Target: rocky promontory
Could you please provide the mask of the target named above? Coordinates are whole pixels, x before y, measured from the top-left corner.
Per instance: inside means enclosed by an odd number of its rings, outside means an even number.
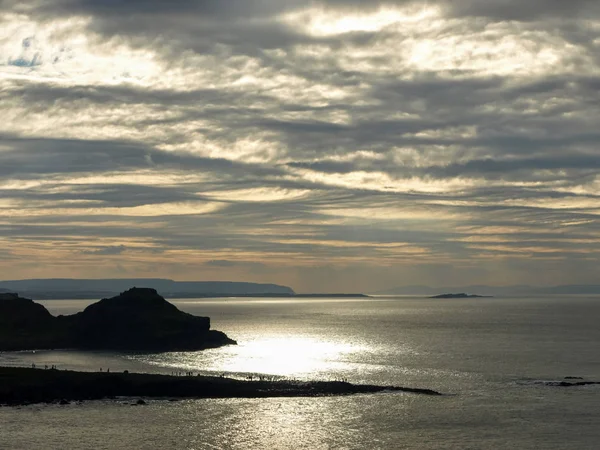
[[[191,315],[181,311],[158,294],[156,290],[147,288],[133,288],[115,297],[104,299],[87,307],[84,311],[73,315],[53,317],[42,305],[14,294],[0,294],[0,351],[67,348],[145,352],[166,351],[191,351],[217,347],[237,343],[222,332],[210,329],[210,318]]]
[[[162,399],[207,398],[255,398],[278,397],[310,397],[336,395],[364,394],[393,391],[434,396],[440,396],[439,392],[427,389],[393,386],[359,385],[341,381],[331,381],[259,380],[249,381],[221,377],[199,376],[174,376],[147,374],[93,372],[75,372],[71,371],[0,367],[0,406],[5,405],[12,406],[36,403],[54,403],[67,404],[72,401],[111,399],[119,397],[140,397]],[[136,404],[146,404],[142,400]]]

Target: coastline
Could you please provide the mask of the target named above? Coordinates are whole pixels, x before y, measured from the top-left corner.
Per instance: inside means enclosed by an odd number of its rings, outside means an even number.
[[[119,397],[132,397],[162,399],[244,398],[337,396],[357,394],[367,394],[391,391],[434,396],[442,396],[439,392],[428,389],[393,386],[363,385],[352,384],[344,381],[321,381],[269,380],[262,378],[250,380],[239,380],[222,377],[200,376],[179,376],[135,373],[79,372],[62,370],[7,367],[0,367],[0,406],[17,406],[40,403],[64,403],[92,400],[111,399]]]

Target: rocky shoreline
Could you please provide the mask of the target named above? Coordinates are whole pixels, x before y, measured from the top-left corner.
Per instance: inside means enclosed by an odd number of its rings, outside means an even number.
[[[223,377],[197,376],[175,376],[151,374],[93,372],[80,372],[50,369],[0,367],[0,406],[15,406],[40,403],[59,403],[66,404],[76,401],[111,399],[127,397],[167,399],[236,398],[304,397],[334,396],[373,393],[392,391],[435,396],[443,395],[438,392],[426,389],[391,386],[359,385],[341,381],[314,381],[306,382],[294,380],[239,380]]]

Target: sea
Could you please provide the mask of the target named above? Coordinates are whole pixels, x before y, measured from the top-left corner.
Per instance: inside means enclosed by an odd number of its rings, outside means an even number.
[[[82,402],[69,405],[37,405],[0,408],[0,449],[481,449],[559,449],[596,450],[600,448],[600,385],[562,387],[555,385],[569,376],[600,382],[600,297],[574,297],[436,299],[405,297],[279,299],[239,298],[170,300],[185,312],[212,317],[212,328],[227,332],[239,345],[203,351],[137,355],[104,352],[50,351],[0,353],[0,365],[38,367],[55,365],[60,369],[91,371],[108,370],[167,374],[191,371],[197,374],[225,375],[244,379],[258,375],[301,380],[346,380],[350,382],[428,388],[446,394],[440,397],[394,392],[339,397],[255,399],[147,400],[146,406],[133,406],[133,399]],[[40,301],[54,314],[73,314],[93,302],[86,300]]]

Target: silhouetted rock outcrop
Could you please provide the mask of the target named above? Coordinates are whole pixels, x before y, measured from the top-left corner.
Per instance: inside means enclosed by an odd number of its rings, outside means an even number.
[[[565,377],[564,380],[551,381],[547,381],[543,380],[535,381],[532,384],[547,386],[552,387],[580,387],[585,386],[600,385],[600,381],[594,381],[584,380],[580,377]],[[564,381],[568,379],[570,381]],[[574,380],[580,380],[578,381],[572,381]]]
[[[129,351],[179,351],[212,348],[236,343],[221,332],[210,329],[210,319],[184,313],[168,302],[153,289],[141,288],[133,288],[115,297],[101,300],[75,315],[54,317],[43,306],[13,294],[4,294],[0,299],[0,350],[17,350],[63,348],[97,349]]]
[[[0,294],[0,350],[8,351],[15,350],[25,350],[41,348],[55,348],[67,346],[68,342],[64,333],[57,324],[57,319],[53,316],[41,305],[12,293]]]
[[[31,300],[22,298],[15,293],[0,293],[0,307],[3,314],[0,317],[0,322],[5,326],[13,325],[18,327],[23,326],[42,326],[46,325],[52,321],[53,317],[42,305],[36,303]]]
[[[271,381],[259,380],[255,381],[239,380],[221,377],[195,376],[187,376],[183,377],[147,374],[92,373],[22,368],[10,368],[0,367],[0,405],[17,405],[63,401],[67,402],[128,397],[140,398],[133,405],[142,405],[147,403],[139,397],[168,399],[197,398],[255,398],[278,397],[311,397],[335,395],[367,394],[388,391],[392,391],[433,396],[440,396],[440,393],[429,389],[394,386],[359,385],[338,381],[309,381],[279,380]]]

